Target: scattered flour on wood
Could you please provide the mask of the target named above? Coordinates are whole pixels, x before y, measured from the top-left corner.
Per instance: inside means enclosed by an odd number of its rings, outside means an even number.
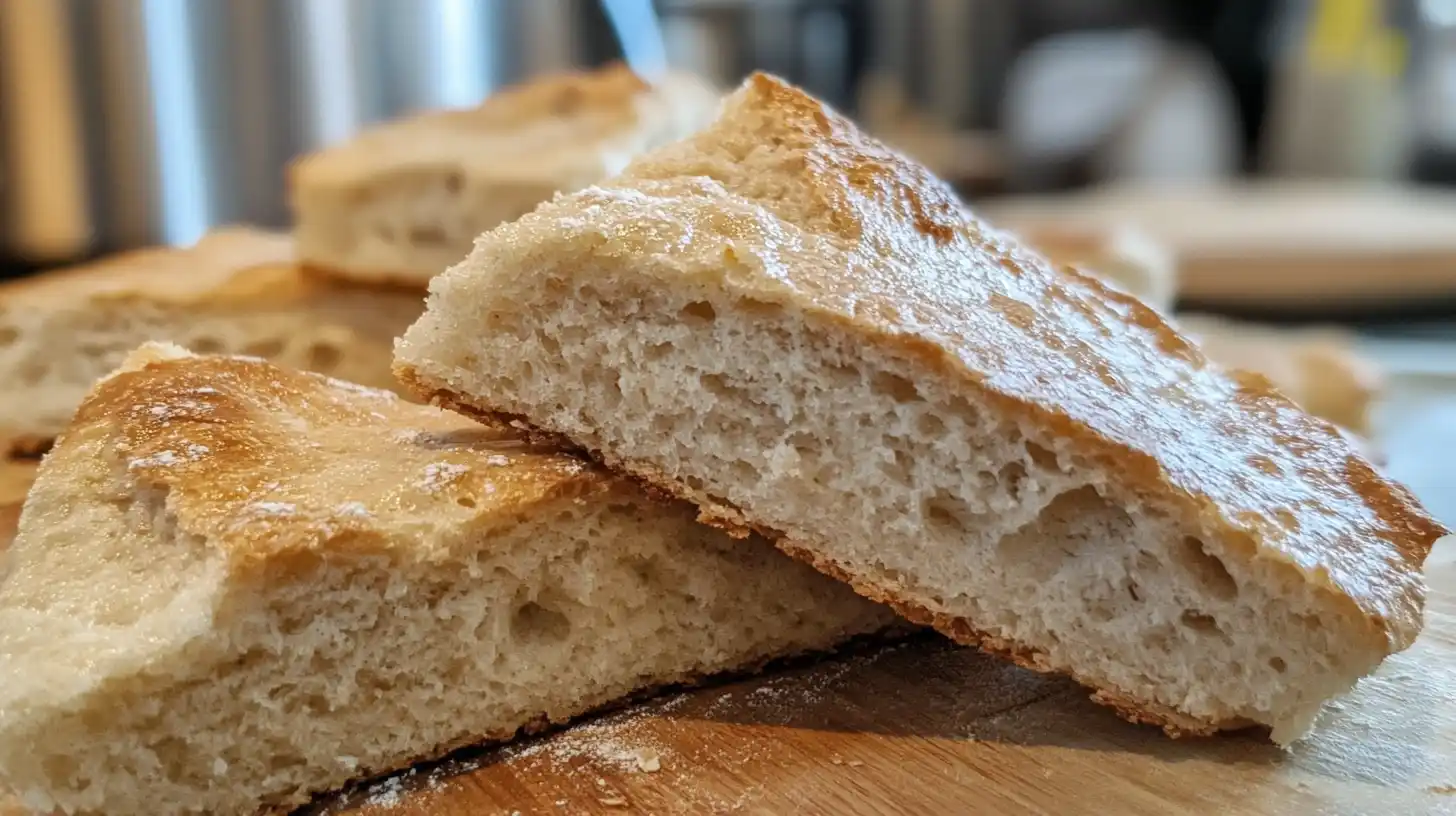
[[[448,762],[425,770],[416,768],[367,784],[360,792],[363,798],[359,803],[368,808],[388,809],[402,805],[412,796],[421,792],[439,791],[448,785],[452,776],[459,772],[458,765]]]
[[[128,466],[130,470],[155,467],[168,467],[178,464],[181,460],[174,451],[165,450],[148,457],[131,460]]]
[[[437,491],[461,477],[471,469],[465,465],[443,462],[438,462],[425,465],[422,478],[418,482],[419,488],[428,492]]]
[[[285,502],[262,501],[249,504],[246,509],[250,514],[264,516],[286,516],[294,514],[297,509],[294,504]]]

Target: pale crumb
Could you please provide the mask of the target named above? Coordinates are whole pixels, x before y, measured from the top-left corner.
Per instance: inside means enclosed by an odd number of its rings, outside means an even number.
[[[221,757],[214,758],[213,769],[214,775],[220,777],[226,775],[229,767],[228,763]]]
[[[491,454],[486,459],[486,464],[493,466],[504,466],[508,465],[510,461],[508,457],[500,454]]]
[[[561,800],[556,800],[554,804],[558,807],[564,807],[568,804],[568,800],[564,799],[559,799]]]
[[[518,810],[514,810],[511,812],[511,816],[522,816],[522,812]]]
[[[629,804],[626,799],[619,797],[598,798],[598,803],[605,807],[620,808],[626,808]]]
[[[852,768],[856,768],[864,766],[864,762],[857,760],[851,760],[846,764]]]
[[[352,773],[358,769],[359,762],[356,757],[345,755],[335,757],[339,764],[347,771]]]
[[[831,763],[834,765],[839,766],[844,764],[844,761],[841,759],[836,757],[831,760]]]
[[[595,782],[598,787],[605,787],[607,783],[604,778],[598,777]]]
[[[659,771],[661,767],[660,757],[656,750],[649,748],[640,748],[635,751],[635,760],[638,770],[649,773],[653,773]]]

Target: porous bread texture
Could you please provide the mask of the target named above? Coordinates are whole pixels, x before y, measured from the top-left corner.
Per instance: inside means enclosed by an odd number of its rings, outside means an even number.
[[[1264,723],[1282,743],[1302,735],[1321,707],[1419,632],[1424,591],[1420,568],[1432,542],[1444,532],[1402,487],[1384,480],[1327,425],[1311,419],[1256,376],[1221,372],[1152,310],[1074,271],[1058,270],[978,223],[927,173],[862,136],[844,119],[793,89],[760,74],[727,100],[719,121],[697,136],[644,157],[607,185],[562,198],[481,238],[471,258],[433,281],[427,312],[397,343],[397,373],[421,395],[477,413],[514,417],[525,429],[563,437],[616,467],[696,502],[709,522],[770,533],[788,551],[921,622],[1039,669],[1071,673],[1125,715],[1179,735]]]
[[[633,155],[693,132],[710,120],[721,96],[716,89],[692,74],[669,73],[651,85],[622,65],[616,63],[595,71],[546,75],[502,91],[472,109],[432,112],[377,126],[344,143],[304,157],[290,168],[290,189],[300,255],[305,263],[333,275],[371,282],[384,281],[423,288],[429,279],[466,256],[476,235],[525,214],[559,191],[574,191],[619,171]]]
[[[0,593],[0,783],[34,809],[96,814],[248,813],[297,805],[313,794],[473,743],[560,722],[635,692],[836,644],[892,623],[893,614],[779,553],[763,540],[737,541],[695,522],[692,506],[651,499],[634,485],[553,448],[527,445],[450,414],[343,383],[254,361],[183,356],[180,350],[152,346],[97,386],[44,464],[26,505]]]
[[[392,340],[423,311],[418,293],[334,283],[306,276],[293,260],[292,245],[286,236],[235,228],[210,234],[190,248],[145,250],[110,258],[88,267],[57,271],[0,288],[0,430],[0,455],[32,455],[44,449],[64,427],[87,390],[98,378],[115,369],[130,351],[146,341],[172,341],[202,352],[251,355],[377,387],[393,387],[390,369]]]

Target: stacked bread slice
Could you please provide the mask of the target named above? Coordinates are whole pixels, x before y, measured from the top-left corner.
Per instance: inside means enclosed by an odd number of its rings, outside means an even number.
[[[422,304],[418,293],[358,286],[305,274],[293,258],[293,243],[287,235],[235,227],[212,232],[191,247],[142,250],[0,286],[0,453],[0,457],[30,455],[45,449],[68,422],[78,403],[97,379],[117,367],[128,352],[148,340],[171,340],[201,351],[259,356],[381,388],[393,384],[389,370],[392,339],[420,314]]]
[[[890,612],[757,541],[738,542],[697,522],[690,505],[653,500],[631,482],[569,455],[379,391],[248,359],[191,356],[174,347],[147,346],[94,389],[43,466],[28,500],[0,594],[0,781],[36,810],[116,814],[239,813],[299,804],[312,794],[472,743],[560,722],[633,693],[835,644],[890,624]]]
[[[560,190],[573,190],[604,177],[646,148],[686,134],[710,119],[719,97],[710,85],[690,75],[671,74],[650,85],[619,65],[593,71],[540,77],[501,91],[473,109],[429,113],[386,123],[343,144],[303,157],[291,169],[291,190],[298,223],[292,237],[243,228],[218,230],[189,248],[141,250],[0,287],[0,434],[0,456],[30,456],[46,449],[89,387],[142,341],[172,341],[197,351],[259,356],[374,386],[390,386],[391,341],[421,312],[424,286],[430,276],[465,256],[476,233],[528,211]]]
[[[1259,375],[1223,371],[1153,308],[1074,269],[1058,268],[968,213],[945,185],[800,91],[758,74],[727,100],[716,123],[694,137],[645,155],[607,184],[561,198],[481,238],[469,259],[433,281],[427,312],[397,347],[398,374],[423,397],[588,450],[605,463],[697,504],[706,520],[738,533],[763,532],[785,550],[915,620],[1034,668],[1071,674],[1126,716],[1184,734],[1266,724],[1281,743],[1300,737],[1323,704],[1414,639],[1422,624],[1424,558],[1443,530],[1404,488],[1381,477],[1331,425],[1304,414]]]
[[[557,192],[575,190],[610,176],[640,152],[687,135],[711,120],[721,95],[697,76],[672,72],[649,84],[621,64],[586,72],[547,76],[495,94],[475,108],[423,114],[375,127],[342,144],[302,158],[289,171],[300,254],[307,265],[350,279],[422,287],[430,278],[466,256],[476,235],[525,214]]]

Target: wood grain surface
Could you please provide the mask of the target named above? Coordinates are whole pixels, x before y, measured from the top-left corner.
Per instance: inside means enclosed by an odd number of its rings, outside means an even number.
[[[1013,229],[1047,223],[1082,227],[1115,224],[1134,225],[1164,244],[1178,260],[1181,296],[1197,304],[1297,311],[1345,310],[1356,306],[1418,304],[1431,298],[1456,299],[1456,194],[1426,189],[1339,184],[1274,182],[1217,188],[1110,187],[1080,194],[990,201],[980,208],[991,220]]]
[[[1430,592],[1426,630],[1412,649],[1391,659],[1351,695],[1329,707],[1312,737],[1286,753],[1253,734],[1173,741],[1153,729],[1129,725],[1087,700],[1085,691],[1064,680],[1019,669],[929,635],[892,645],[864,646],[832,658],[782,667],[763,675],[664,696],[648,703],[582,721],[571,728],[501,748],[477,749],[321,800],[305,814],[375,816],[442,814],[711,814],[715,813],[906,814],[972,813],[1267,814],[1456,814],[1456,548],[1446,542],[1427,563]],[[0,547],[12,538],[18,506],[0,509]]]
[[[37,466],[37,462],[24,460],[16,461],[0,459],[0,507],[22,503]]]

